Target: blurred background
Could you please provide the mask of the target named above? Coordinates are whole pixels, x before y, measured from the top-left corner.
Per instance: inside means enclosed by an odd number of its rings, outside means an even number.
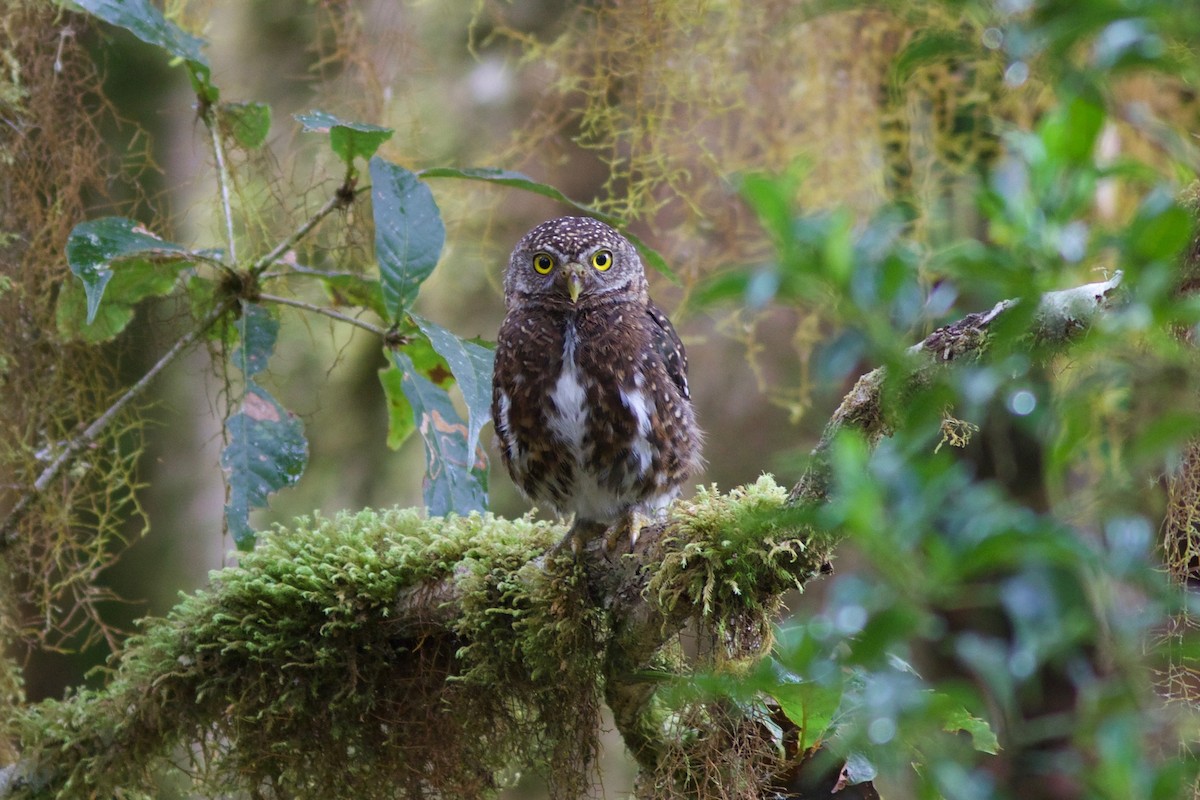
[[[442,166],[512,168],[628,221],[630,229],[665,256],[680,282],[651,274],[652,294],[675,322],[689,351],[694,401],[707,438],[704,482],[727,488],[771,471],[785,485],[795,481],[822,427],[855,376],[872,367],[821,304],[768,304],[773,288],[749,286],[732,302],[719,290],[721,276],[771,258],[772,244],[738,194],[743,175],[795,175],[795,200],[804,211],[843,207],[862,220],[887,200],[919,207],[910,233],[933,248],[981,226],[970,199],[981,168],[995,160],[1002,131],[1027,129],[1054,100],[1029,64],[1014,71],[989,20],[936,2],[823,13],[790,0],[597,3],[538,0],[166,0],[167,15],[204,38],[222,100],[263,101],[274,116],[266,147],[232,154],[237,206],[250,220],[241,252],[261,253],[328,199],[344,175],[321,136],[302,133],[293,115],[314,109],[396,129],[380,154],[412,169]],[[100,90],[79,97],[97,121],[98,164],[115,176],[85,194],[87,217],[116,212],[139,219],[168,239],[200,248],[222,241],[211,152],[184,71],[164,63],[160,52],[116,30],[18,4],[5,33],[30,38],[26,58],[94,64]],[[99,575],[114,599],[96,602],[105,624],[120,632],[146,614],[163,614],[183,592],[205,585],[208,571],[233,562],[233,543],[220,532],[224,491],[218,464],[226,381],[208,350],[199,347],[158,379],[142,416],[139,509],[126,532],[129,548]],[[377,372],[387,364],[375,336],[325,318],[287,312],[265,384],[304,423],[312,454],[303,479],[252,518],[260,529],[300,514],[421,503],[422,447],[416,436],[395,453],[386,447],[387,417]],[[442,261],[420,294],[418,312],[465,338],[493,339],[504,313],[500,281],[509,250],[528,227],[570,210],[541,197],[501,187],[447,180],[431,183],[448,229]],[[169,299],[146,304],[128,331],[103,351],[117,383],[137,379],[189,324],[188,309]],[[310,267],[368,270],[373,256],[369,213],[361,204],[327,220],[298,254]],[[72,653],[71,637],[24,653],[28,699],[59,696],[106,656],[117,636]],[[1139,108],[1194,130],[1199,110],[1195,95],[1181,84],[1132,78],[1115,88]],[[914,342],[940,321],[992,301],[929,275],[930,305],[910,334]],[[997,444],[977,443],[971,454],[1020,494],[1020,441]],[[924,62],[904,50],[917,33],[933,30],[972,44],[960,58]],[[491,504],[502,515],[522,514],[527,508],[493,458]],[[1111,158],[1138,148],[1152,161],[1155,147],[1113,125],[1101,140]],[[618,796],[631,779],[619,746],[609,746],[604,779],[610,796]],[[1116,188],[1100,187],[1096,215],[1119,220],[1129,202]]]

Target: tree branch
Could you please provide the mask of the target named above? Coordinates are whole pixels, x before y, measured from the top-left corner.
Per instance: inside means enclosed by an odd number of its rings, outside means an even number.
[[[81,433],[67,442],[50,464],[41,472],[30,489],[22,494],[7,515],[0,530],[0,550],[12,543],[16,525],[24,515],[33,499],[46,490],[67,464],[86,447],[91,444],[120,413],[149,386],[152,380],[181,354],[237,302],[231,298],[218,304],[188,332],[178,339],[166,353],[134,384],[126,389],[124,393]]]
[[[329,308],[290,298],[260,293],[257,298],[262,301],[293,307],[326,316],[364,329],[382,338],[386,337],[389,333],[386,329],[357,318],[346,315]]]
[[[256,260],[249,268],[249,272],[254,276],[258,276],[305,237],[315,226],[336,209],[348,207],[358,194],[367,189],[361,189],[356,192],[343,186],[320,207],[315,213],[290,235],[276,245],[270,252]]]
[[[810,508],[829,491],[823,457],[838,429],[858,427],[873,441],[885,435],[881,369],[863,376],[832,417],[814,453],[813,465],[790,495],[768,478],[724,495],[702,489],[694,499],[673,504],[667,521],[644,527],[632,552],[611,557],[598,539],[575,560],[548,552],[563,535],[562,526],[482,516],[424,519],[417,510],[366,511],[332,520],[297,520],[294,530],[265,535],[240,566],[215,574],[210,589],[189,598],[130,642],[106,689],[36,706],[20,719],[24,761],[0,780],[50,795],[65,786],[98,796],[140,782],[152,760],[202,738],[222,775],[237,775],[252,787],[267,779],[284,795],[291,781],[349,793],[365,781],[392,780],[410,793],[478,794],[481,778],[515,761],[543,770],[586,769],[594,749],[594,721],[581,718],[601,686],[628,747],[644,770],[662,778],[666,761],[663,720],[654,715],[657,682],[645,673],[687,622],[746,657],[770,644],[764,635],[781,594],[820,572],[838,535],[808,526]],[[1039,303],[1028,335],[1039,340],[1065,343],[1111,303],[1120,275],[1108,281],[1048,295]],[[987,350],[990,328],[1017,304],[1006,302],[934,332],[909,350],[920,358],[906,379]]]
[[[233,219],[230,186],[231,181],[220,133],[217,103],[208,103],[204,119],[209,131],[217,169],[217,180],[225,228],[227,247],[227,265],[231,268],[237,268],[236,242]]]

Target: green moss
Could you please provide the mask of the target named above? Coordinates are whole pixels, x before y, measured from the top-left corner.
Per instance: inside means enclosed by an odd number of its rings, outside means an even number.
[[[8,733],[20,742],[26,796],[64,797],[157,795],[168,758],[181,762],[203,791],[297,797],[488,797],[499,791],[497,776],[530,769],[544,776],[554,797],[580,796],[590,783],[614,625],[596,582],[573,557],[544,555],[565,533],[559,525],[481,515],[426,520],[415,510],[367,511],[330,518],[306,518],[266,535],[238,567],[213,572],[209,589],[184,597],[166,619],[149,621],[128,643],[105,688],[22,709],[6,723]],[[648,601],[669,613],[698,613],[704,625],[726,633],[765,627],[772,604],[766,595],[790,588],[824,561],[824,550],[794,540],[795,522],[784,509],[785,491],[766,478],[726,496],[707,491],[673,511],[673,529],[653,564]]]
[[[807,578],[818,573],[830,554],[832,540],[816,535],[805,523],[805,513],[787,507],[788,493],[767,474],[754,483],[721,495],[714,488],[701,490],[692,501],[676,503],[670,515],[676,526],[664,543],[665,557],[649,584],[649,597],[668,617],[677,614],[681,605],[696,612],[703,629],[707,627],[715,638],[748,656],[768,648],[770,624],[779,595],[792,588],[800,589]],[[757,598],[768,597],[764,606]]]

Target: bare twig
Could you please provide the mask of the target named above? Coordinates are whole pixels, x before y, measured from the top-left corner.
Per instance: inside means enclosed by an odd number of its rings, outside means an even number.
[[[125,407],[143,392],[154,378],[180,355],[233,306],[236,300],[230,297],[217,305],[198,323],[178,340],[138,381],[127,389],[124,393],[81,433],[69,441],[13,506],[0,529],[0,549],[10,544],[15,527],[37,495],[41,494],[77,454],[94,441]]]
[[[388,333],[386,329],[356,318],[341,313],[329,308],[294,299],[260,293],[257,298],[261,301],[275,303],[289,306],[320,314],[350,324],[354,325],[371,332],[381,337],[386,337]]]
[[[213,149],[217,167],[217,177],[223,215],[226,229],[227,249],[227,266],[236,267],[237,263],[236,247],[230,191],[230,177],[220,133],[217,104],[209,104],[204,118],[211,135]]]
[[[346,207],[350,201],[339,191],[332,196],[305,222],[290,235],[279,243],[268,253],[255,261],[249,268],[249,272],[256,276],[260,275],[264,270],[275,262],[313,229],[319,222],[336,209]]]

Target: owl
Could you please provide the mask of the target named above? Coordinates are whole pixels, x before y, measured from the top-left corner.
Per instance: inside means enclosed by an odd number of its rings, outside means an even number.
[[[576,552],[589,539],[620,521],[613,535],[627,529],[633,539],[644,520],[662,511],[701,465],[701,436],[690,399],[685,349],[667,316],[650,300],[643,262],[630,242],[610,226],[588,217],[562,217],[537,225],[519,241],[510,258],[504,281],[506,315],[498,335],[491,412],[504,466],[518,488],[529,500],[575,519],[568,541]]]

